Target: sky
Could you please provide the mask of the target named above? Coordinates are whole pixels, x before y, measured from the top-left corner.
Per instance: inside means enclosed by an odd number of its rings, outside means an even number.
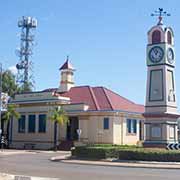
[[[33,55],[31,59],[33,62],[33,71],[36,90],[42,90],[48,88],[59,87],[60,77],[59,68],[65,61],[68,54],[70,61],[76,69],[74,78],[76,85],[104,86],[137,103],[144,104],[146,91],[146,72],[147,74],[146,59],[147,31],[153,26],[157,24],[157,18],[149,15],[160,7],[164,8],[167,12],[171,13],[171,16],[164,18],[164,24],[172,27],[175,35],[176,65],[176,90],[179,107],[180,105],[180,25],[179,21],[180,13],[180,0],[28,0],[7,0],[5,1],[1,0],[0,9],[0,16],[1,22],[0,27],[0,60],[3,64],[4,69],[15,66],[19,60],[14,51],[20,46],[20,30],[17,25],[17,21],[23,16],[30,16],[34,17],[38,20],[38,24],[37,28],[34,32],[35,36],[35,45],[33,49]]]

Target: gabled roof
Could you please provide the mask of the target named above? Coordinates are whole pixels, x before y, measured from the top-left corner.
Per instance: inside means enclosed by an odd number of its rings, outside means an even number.
[[[74,70],[74,69],[70,62],[69,63],[69,59],[67,55],[67,59],[66,62],[58,69],[61,70],[66,70],[67,69]]]
[[[69,97],[71,99],[71,103],[84,103],[88,105],[89,106],[89,110],[110,110],[108,111],[115,110],[119,110],[131,112],[144,113],[144,106],[142,105],[136,104],[133,102],[127,99],[108,89],[104,87],[100,87],[80,86],[75,86],[77,87],[72,87],[68,92],[60,93],[61,96]],[[48,89],[44,91],[53,91],[56,89]]]

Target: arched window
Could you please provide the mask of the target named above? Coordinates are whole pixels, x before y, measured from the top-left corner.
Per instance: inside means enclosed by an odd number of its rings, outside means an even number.
[[[168,31],[167,36],[167,38],[168,44],[172,44],[172,37],[170,31]]]
[[[159,30],[155,30],[152,34],[152,43],[160,43],[161,41],[161,32]]]

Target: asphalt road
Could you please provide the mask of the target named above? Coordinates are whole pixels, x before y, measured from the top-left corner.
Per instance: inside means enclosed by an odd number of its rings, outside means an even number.
[[[131,179],[146,180],[150,179],[157,180],[179,180],[180,176],[180,171],[178,170],[157,169],[135,168],[110,167],[106,166],[99,166],[85,165],[71,164],[59,162],[51,162],[49,159],[53,156],[61,155],[58,153],[42,153],[44,152],[36,153],[27,153],[7,155],[2,155],[0,151],[0,172],[13,174],[33,176],[52,177],[60,178],[60,180],[119,180],[117,179],[125,180],[133,180]]]

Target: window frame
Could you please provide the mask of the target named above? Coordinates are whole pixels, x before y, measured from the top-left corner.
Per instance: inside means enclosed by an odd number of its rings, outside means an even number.
[[[110,129],[110,125],[109,127],[110,124],[109,121],[109,117],[105,117],[103,120],[103,129],[105,130],[109,130]]]
[[[129,134],[136,135],[137,133],[137,126],[138,120],[136,119],[129,119],[129,118],[126,120],[127,126],[126,130],[127,128],[127,134]]]
[[[47,115],[45,114],[39,114],[38,117],[38,132],[41,133],[46,133],[46,124]],[[45,123],[41,125],[45,126],[43,127],[43,129],[40,124],[40,121],[44,121]],[[45,116],[45,119],[40,119],[41,116]],[[42,128],[41,130],[40,127]]]
[[[34,114],[29,114],[28,117],[28,133],[35,133],[36,131],[36,115]],[[31,130],[30,124],[32,127],[32,119],[29,118],[31,117],[34,116],[34,120],[33,118],[34,122],[33,130]]]
[[[26,115],[21,115],[21,116],[18,120],[18,133],[25,133],[26,129]],[[20,124],[23,122],[24,120],[24,124]],[[24,117],[23,119],[21,118]]]

